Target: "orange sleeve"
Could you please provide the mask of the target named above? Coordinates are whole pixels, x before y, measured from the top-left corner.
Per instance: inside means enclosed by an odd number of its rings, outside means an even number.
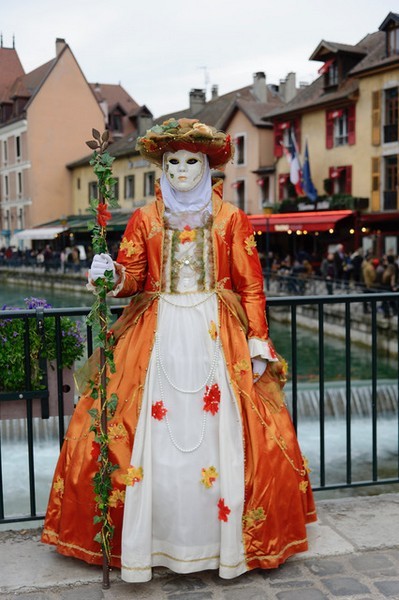
[[[266,300],[263,288],[263,274],[254,239],[253,229],[247,217],[240,209],[232,215],[232,238],[230,259],[231,263],[231,277],[234,291],[239,294],[244,309],[248,319],[248,338],[254,337],[264,340],[268,339],[268,328],[265,311]]]
[[[115,296],[118,297],[126,297],[131,296],[143,289],[148,269],[147,248],[146,240],[148,236],[146,224],[141,210],[137,209],[133,214],[128,223],[121,242],[116,262],[116,270],[121,279],[121,283],[117,286]]]

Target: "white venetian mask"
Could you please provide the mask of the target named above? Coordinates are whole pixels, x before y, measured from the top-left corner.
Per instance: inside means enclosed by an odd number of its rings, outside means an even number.
[[[201,180],[205,166],[205,156],[201,153],[194,153],[184,150],[179,150],[175,152],[168,152],[164,157],[164,172],[170,184],[175,190],[183,192],[192,190]]]

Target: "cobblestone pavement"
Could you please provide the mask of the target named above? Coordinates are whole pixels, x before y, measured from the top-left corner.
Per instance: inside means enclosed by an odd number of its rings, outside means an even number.
[[[111,588],[103,591],[101,583],[101,570],[97,568],[98,582],[82,585],[78,582],[72,587],[56,587],[46,590],[0,594],[1,599],[40,600],[123,600],[127,599],[188,600],[301,600],[353,599],[362,600],[399,599],[399,548],[382,551],[372,551],[332,557],[290,561],[273,571],[254,571],[232,580],[224,580],[219,578],[216,572],[209,571],[187,575],[177,575],[163,568],[154,569],[153,581],[143,584],[129,584],[121,581],[116,573],[111,573]]]

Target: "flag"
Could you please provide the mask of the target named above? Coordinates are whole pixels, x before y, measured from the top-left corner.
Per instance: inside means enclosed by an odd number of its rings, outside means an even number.
[[[295,138],[294,130],[290,129],[289,134],[289,153],[287,156],[290,166],[290,181],[294,186],[296,192],[298,196],[303,196],[303,190],[301,184],[301,167],[300,163],[298,150]]]
[[[302,172],[302,186],[304,193],[311,201],[315,202],[317,198],[318,194],[316,189],[312,181],[311,176],[309,159],[308,144],[306,140],[304,158],[304,162]]]

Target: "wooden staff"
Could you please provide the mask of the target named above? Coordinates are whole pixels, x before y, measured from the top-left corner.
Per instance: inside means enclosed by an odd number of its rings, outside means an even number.
[[[100,445],[100,462],[99,477],[94,481],[97,485],[96,496],[101,516],[95,517],[95,522],[101,522],[102,526],[100,534],[95,539],[101,543],[102,556],[103,580],[102,585],[103,589],[109,589],[110,585],[109,573],[110,569],[111,540],[113,532],[113,528],[109,515],[109,508],[110,474],[114,467],[109,463],[108,450],[108,422],[107,381],[107,355],[108,315],[106,299],[107,292],[112,286],[110,279],[110,272],[95,282],[98,293],[93,307],[94,319],[98,324],[100,329],[100,354],[99,359],[100,387],[100,419],[95,421]],[[94,253],[107,252],[106,233],[106,225],[111,216],[107,210],[112,194],[112,186],[114,182],[112,178],[111,164],[113,159],[105,151],[108,146],[109,132],[105,131],[102,135],[93,128],[92,133],[94,139],[85,143],[95,152],[90,163],[93,167],[98,179],[98,202],[94,199],[90,199],[92,212],[96,214],[96,221],[92,226],[93,233],[92,240]]]

